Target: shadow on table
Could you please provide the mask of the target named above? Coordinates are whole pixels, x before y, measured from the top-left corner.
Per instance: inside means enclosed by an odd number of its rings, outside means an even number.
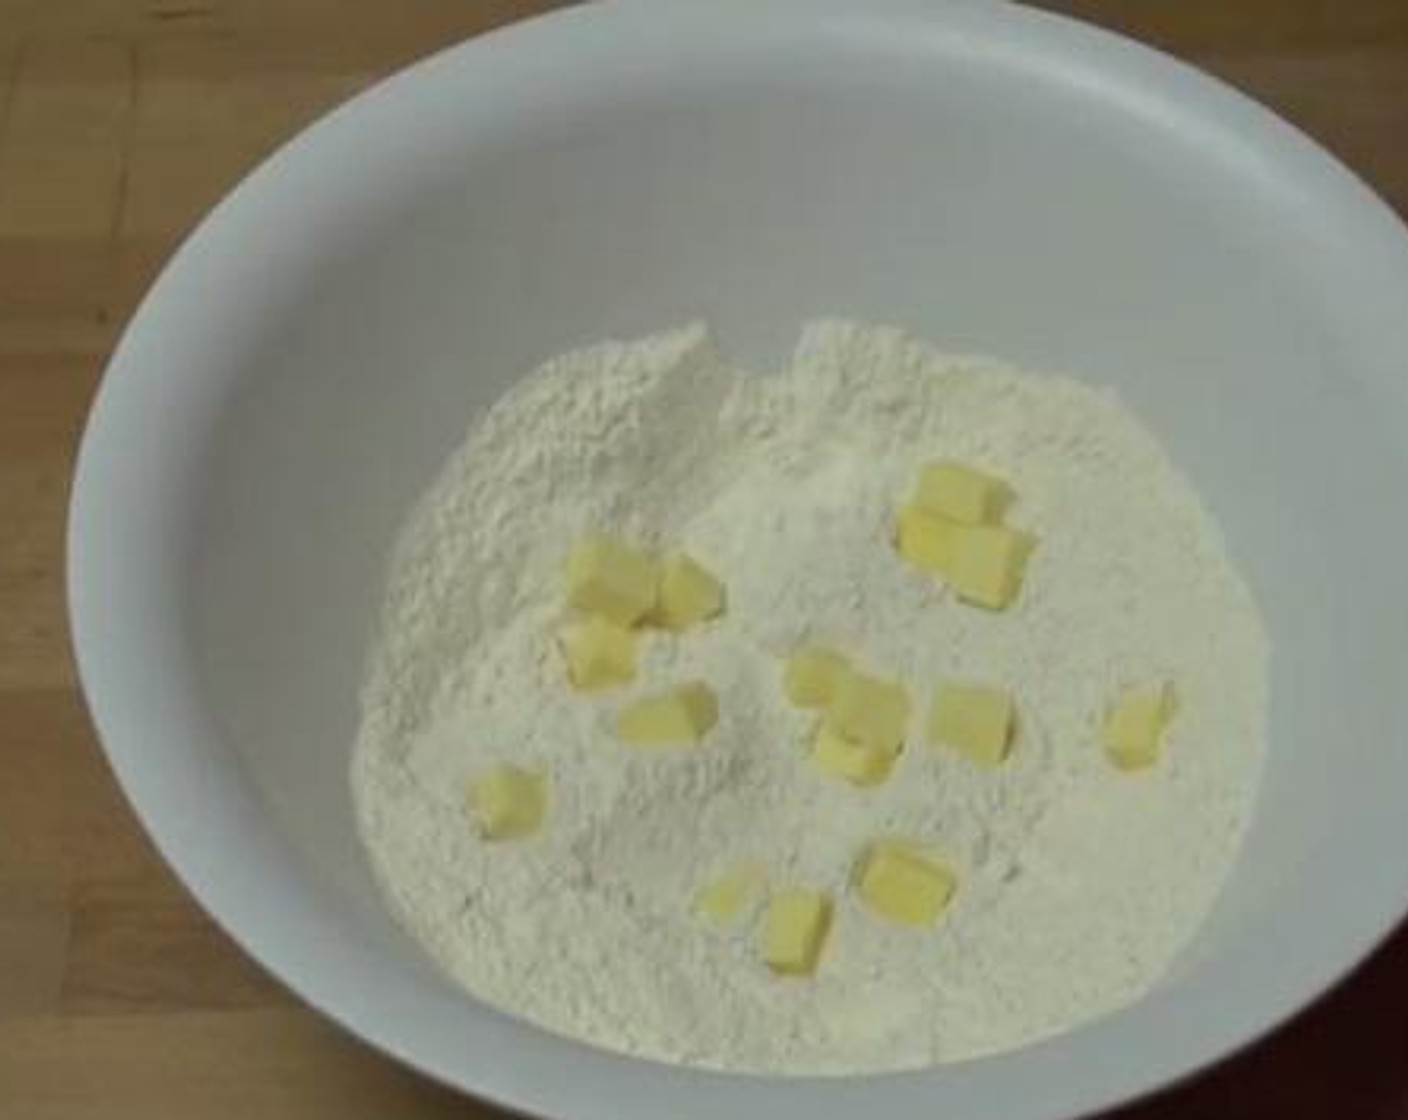
[[[1408,1120],[1408,927],[1406,923],[1360,970],[1324,1000],[1265,1041],[1191,1083],[1136,1106],[1108,1114],[1104,1120],[1404,1120]]]

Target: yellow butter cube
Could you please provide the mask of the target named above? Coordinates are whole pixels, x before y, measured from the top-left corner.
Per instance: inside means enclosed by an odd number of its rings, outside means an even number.
[[[928,463],[922,468],[915,494],[915,505],[932,513],[966,525],[990,524],[999,522],[1014,497],[1012,488],[999,478],[952,461]]]
[[[694,560],[682,553],[666,557],[661,566],[658,600],[646,619],[652,624],[673,632],[679,632],[723,613],[725,606],[725,592],[723,584]]]
[[[659,582],[659,564],[653,557],[605,535],[592,535],[578,542],[569,555],[567,563],[567,595],[570,605],[623,626],[629,626],[641,620],[657,601]]]
[[[697,914],[718,924],[726,924],[737,917],[760,897],[766,886],[767,876],[766,868],[760,862],[748,861],[736,865],[699,889],[694,898],[694,909]]]
[[[546,781],[542,776],[509,764],[496,764],[489,767],[470,782],[467,792],[467,805],[477,821],[481,835],[486,839],[496,841],[522,838],[535,832],[541,825],[546,809]]]
[[[896,549],[903,558],[915,567],[934,575],[945,575],[952,558],[958,527],[958,523],[915,505],[905,505],[897,513],[894,542]]]
[[[945,577],[957,596],[966,602],[993,610],[1003,609],[1013,601],[1020,589],[1027,561],[1035,546],[1035,540],[1030,534],[1002,526],[962,526],[956,534],[952,557]]]
[[[848,664],[842,656],[824,648],[811,646],[800,648],[789,657],[784,671],[784,690],[790,702],[799,707],[808,709],[823,708],[831,702],[841,679],[848,671]]]
[[[1166,683],[1130,690],[1120,697],[1107,714],[1104,727],[1104,742],[1107,755],[1114,765],[1124,770],[1135,770],[1153,765],[1158,759],[1165,730],[1176,711],[1177,701],[1172,684]]]
[[[582,691],[594,691],[628,683],[635,678],[637,637],[634,632],[594,616],[571,623],[563,628],[559,638],[571,686]]]
[[[775,893],[768,906],[763,927],[763,955],[765,963],[775,972],[783,975],[806,976],[815,972],[832,923],[832,903],[825,894],[801,889],[790,889]]]
[[[871,747],[897,749],[905,738],[910,710],[909,698],[902,685],[854,672],[847,672],[840,680],[831,703],[827,707],[825,719],[829,727],[848,740]]]
[[[857,743],[844,737],[824,722],[818,729],[812,748],[811,757],[815,765],[826,774],[865,787],[877,785],[887,778],[898,755],[897,747],[869,746]]]
[[[1007,755],[1015,721],[1014,705],[1010,694],[1004,689],[982,685],[944,684],[937,690],[931,711],[928,730],[929,742],[954,748],[974,762],[989,767],[998,766]]]
[[[855,878],[857,890],[864,904],[877,915],[898,923],[912,925],[931,925],[950,902],[957,885],[956,875],[948,865],[928,855],[918,846],[903,840],[879,840],[870,845],[860,861]]]
[[[655,747],[679,744],[697,744],[718,721],[717,699],[712,689],[704,682],[689,682],[659,694],[642,699],[622,710],[618,715],[616,723],[617,737],[627,744],[643,747]]]

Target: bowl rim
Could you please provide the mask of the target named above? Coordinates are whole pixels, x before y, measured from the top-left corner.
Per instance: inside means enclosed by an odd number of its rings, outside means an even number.
[[[296,217],[312,229],[303,242],[332,240],[340,227],[394,203],[393,183],[378,184],[343,201],[313,201],[311,188],[336,167],[367,166],[410,142],[397,133],[448,88],[474,91],[485,106],[485,126],[515,98],[553,95],[554,73],[591,74],[594,68],[722,44],[763,51],[787,44],[903,43],[908,50],[979,49],[1012,63],[1045,67],[1206,132],[1254,173],[1286,177],[1315,196],[1342,239],[1408,292],[1408,240],[1397,218],[1361,181],[1303,134],[1233,88],[1149,47],[1061,16],[989,0],[884,0],[861,6],[849,0],[716,0],[707,5],[640,0],[603,0],[512,25],[449,48],[369,88],[284,145],[219,204],[176,253],[140,306],[110,359],[83,434],[70,500],[66,584],[79,682],[116,779],[163,858],[227,934],[285,985],[362,1040],[441,1082],[526,1113],[596,1120],[653,1120],[663,1107],[680,1120],[768,1117],[785,1108],[836,1118],[863,1109],[877,1120],[944,1108],[963,1115],[1039,1119],[1083,1115],[1167,1087],[1260,1038],[1339,981],[1387,936],[1408,908],[1408,866],[1382,867],[1343,885],[1312,931],[1284,929],[1274,952],[1232,952],[1153,1008],[1142,1005],[1007,1056],[921,1071],[836,1078],[767,1078],[682,1068],[613,1054],[547,1032],[485,1006],[465,1024],[465,996],[424,981],[351,937],[287,862],[275,838],[257,834],[256,796],[234,764],[199,758],[178,744],[221,739],[191,668],[178,602],[179,559],[161,551],[174,525],[170,509],[190,497],[180,469],[197,463],[202,425],[218,412],[218,394],[180,371],[186,360],[263,317],[299,275],[300,247],[263,244]]]

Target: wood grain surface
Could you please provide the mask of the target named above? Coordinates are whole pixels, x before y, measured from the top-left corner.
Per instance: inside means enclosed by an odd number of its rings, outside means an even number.
[[[167,1118],[485,1118],[497,1113],[417,1078],[325,1023],[232,946],[159,862],[115,788],[75,690],[62,603],[62,534],[68,481],[82,421],[108,352],[137,298],[179,237],[251,163],[329,105],[426,52],[551,5],[530,0],[0,0],[0,1118],[7,1120],[160,1120]],[[1408,0],[1072,0],[1048,5],[1141,37],[1214,71],[1285,113],[1361,172],[1402,213],[1408,213]],[[1338,992],[1265,1043],[1188,1086],[1120,1114],[1126,1120],[1223,1117],[1408,1120],[1408,935],[1402,932]]]

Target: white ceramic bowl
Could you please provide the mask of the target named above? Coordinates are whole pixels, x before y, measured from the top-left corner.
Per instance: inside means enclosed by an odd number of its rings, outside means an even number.
[[[462,45],[378,86],[295,140],[232,194],[179,253],[142,307],[112,361],[83,445],[73,502],[69,580],[82,682],[114,768],[151,835],[192,892],[245,948],[302,996],[366,1040],[443,1081],[531,1112],[580,1120],[963,1117],[968,1120],[1071,1116],[1159,1087],[1248,1042],[1322,992],[1388,932],[1408,901],[1408,753],[1400,710],[1408,668],[1408,238],[1384,205],[1303,136],[1227,88],[1144,48],[1060,19],[994,3],[711,0],[707,3],[625,2],[572,11]],[[782,1081],[698,1073],[605,1054],[528,1026],[451,990],[384,915],[356,842],[345,775],[362,654],[394,529],[476,411],[538,360],[579,343],[707,317],[737,354],[765,363],[785,351],[802,320],[822,311],[908,324],[937,342],[1117,384],[1205,491],[1262,603],[1276,644],[1272,752],[1253,832],[1219,909],[1176,973],[1128,1012],[1010,1056],[897,1077]]]

